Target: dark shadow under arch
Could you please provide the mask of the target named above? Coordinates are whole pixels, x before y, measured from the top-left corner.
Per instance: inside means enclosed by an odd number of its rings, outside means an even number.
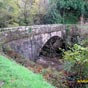
[[[62,55],[62,50],[61,52],[60,47],[61,49],[65,49],[66,45],[65,47],[65,43],[63,39],[58,36],[54,36],[52,37],[45,43],[40,52],[39,55],[40,56],[54,57],[57,57]]]

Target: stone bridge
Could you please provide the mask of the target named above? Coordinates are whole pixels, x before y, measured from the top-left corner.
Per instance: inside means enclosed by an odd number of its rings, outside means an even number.
[[[52,25],[38,25],[23,27],[10,28],[0,29],[0,36],[3,36],[1,37],[0,38],[1,44],[3,44],[2,48],[3,47],[4,48],[9,47],[15,51],[16,52],[32,60],[34,60],[38,58],[42,50],[46,44],[50,45],[51,43],[54,47],[52,48],[54,48],[58,45],[56,44],[60,45],[57,47],[60,47],[62,43],[61,43],[63,40],[66,34],[65,27],[65,25],[59,24],[54,24]],[[5,32],[2,32],[3,31]]]

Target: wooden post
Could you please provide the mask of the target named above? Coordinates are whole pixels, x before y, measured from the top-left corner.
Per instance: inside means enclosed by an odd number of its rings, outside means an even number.
[[[80,24],[83,25],[84,24],[84,20],[83,13],[80,18]]]

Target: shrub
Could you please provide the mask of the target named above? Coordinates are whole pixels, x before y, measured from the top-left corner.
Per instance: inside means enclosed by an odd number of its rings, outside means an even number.
[[[79,87],[83,88],[88,88],[88,86],[86,85],[81,84],[83,83],[78,83],[77,80],[84,80],[88,79],[88,49],[80,46],[81,45],[74,44],[76,45],[72,46],[74,47],[69,50],[65,52],[64,53],[64,64],[65,76],[67,80],[67,85],[68,83],[69,88],[81,88]],[[84,87],[86,86],[87,86],[87,87]]]

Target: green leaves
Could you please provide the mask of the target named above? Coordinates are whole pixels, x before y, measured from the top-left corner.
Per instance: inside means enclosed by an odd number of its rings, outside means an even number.
[[[16,0],[0,0],[0,27],[9,27],[7,26],[12,25],[16,23],[16,21],[18,14],[19,9],[16,4],[15,1]]]
[[[58,4],[56,4],[57,6],[57,10],[60,11],[60,13],[63,18],[65,22],[62,23],[68,23],[68,24],[71,24],[71,23],[74,24],[74,23],[77,23],[80,18],[81,15],[85,16],[85,17],[88,17],[87,13],[88,13],[88,9],[87,8],[88,8],[88,1],[85,1],[85,0],[56,0],[57,1],[56,3]],[[70,19],[69,21],[68,19]],[[68,21],[66,22],[66,21]],[[70,20],[71,20],[71,21]]]
[[[78,74],[78,78],[82,77],[86,78],[88,75],[88,48],[80,47],[82,46],[76,44],[73,46],[74,47],[69,50],[65,52],[64,53],[64,64],[65,62],[64,66],[64,70],[68,72],[77,72]]]
[[[64,64],[64,70],[68,72],[70,72],[72,68],[75,64],[75,62],[66,61]]]
[[[80,46],[76,44],[75,44],[73,48],[70,50],[66,52],[64,52],[65,56],[64,55],[65,60],[79,61],[88,61],[88,49]]]
[[[62,17],[61,16],[55,8],[53,8],[48,12],[49,13],[45,15],[43,19],[44,24],[50,24],[61,23],[62,19]]]

